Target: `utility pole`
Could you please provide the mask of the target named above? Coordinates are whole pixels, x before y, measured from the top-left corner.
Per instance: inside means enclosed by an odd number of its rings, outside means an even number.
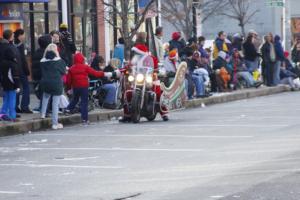
[[[290,5],[290,0],[283,0],[283,31],[283,36],[284,48],[286,51],[290,51],[291,47],[291,22]]]

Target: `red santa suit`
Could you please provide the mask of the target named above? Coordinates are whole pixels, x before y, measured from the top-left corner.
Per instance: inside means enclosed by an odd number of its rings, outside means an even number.
[[[131,61],[131,66],[136,65],[139,60],[146,55],[148,55],[152,57],[153,58],[154,68],[154,72],[158,72],[158,59],[150,54],[148,49],[146,45],[142,44],[136,44],[132,49],[135,53]],[[153,83],[152,91],[156,93],[157,101],[158,102],[160,102],[160,98],[162,93],[159,80],[154,80]],[[160,113],[163,119],[166,121],[168,120],[168,111],[167,107],[163,106],[161,106]],[[127,105],[124,105],[124,117],[130,118],[130,113]],[[131,101],[132,93],[127,93],[127,95],[126,97],[129,102]]]

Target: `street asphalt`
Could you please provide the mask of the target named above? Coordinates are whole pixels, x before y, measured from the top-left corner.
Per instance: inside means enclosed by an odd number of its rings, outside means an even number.
[[[28,134],[0,138],[0,200],[182,200],[300,200],[300,92],[293,92],[215,105],[202,108],[185,110],[171,113],[169,122],[162,122],[159,117],[155,122],[143,122],[139,124],[120,124],[115,120],[86,126],[76,126],[68,127],[61,131],[46,131]]]

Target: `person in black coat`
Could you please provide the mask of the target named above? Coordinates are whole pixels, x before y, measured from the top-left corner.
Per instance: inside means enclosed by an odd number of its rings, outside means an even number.
[[[41,74],[41,59],[43,58],[45,50],[50,43],[52,43],[52,38],[50,34],[45,34],[38,38],[38,40],[39,48],[33,53],[32,60],[32,66],[31,68],[32,72],[32,76],[34,87],[35,93],[37,97],[40,101],[38,108],[33,109],[36,111],[40,111],[41,107],[41,103],[43,93],[40,86]]]
[[[259,65],[259,58],[260,54],[258,53],[256,48],[254,44],[254,39],[253,35],[249,35],[246,40],[246,41],[243,45],[244,55],[244,59],[249,72],[251,73],[258,69]]]
[[[28,77],[30,73],[26,59],[25,54],[25,47],[24,43],[25,37],[25,33],[23,29],[17,29],[14,33],[14,44],[18,51],[17,54],[18,65],[19,69],[20,81],[22,88],[22,99],[20,103],[20,96],[18,93],[16,103],[16,108],[17,112],[26,113],[32,113],[32,112],[29,107],[30,101],[30,90],[29,86]]]
[[[16,97],[17,91],[18,93],[20,89],[19,82],[19,73],[17,61],[15,57],[13,49],[7,48],[4,54],[3,55],[5,58],[1,60],[1,68],[0,73],[2,78],[1,79],[1,84],[3,88],[4,93],[3,98],[3,103],[1,111],[1,114],[5,114],[6,115],[12,120],[16,120]]]
[[[265,43],[261,46],[262,60],[263,73],[264,83],[268,86],[274,86],[273,77],[274,65],[275,67],[276,59],[275,48],[273,42],[273,36],[270,34],[269,34],[263,39],[265,39]]]

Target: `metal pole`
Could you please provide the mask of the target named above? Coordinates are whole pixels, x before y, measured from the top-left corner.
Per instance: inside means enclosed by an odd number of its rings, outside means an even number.
[[[61,6],[62,10],[61,8],[62,14],[62,23],[68,24],[68,4],[67,0],[62,0],[62,4]]]
[[[283,8],[283,36],[284,48],[286,51],[290,51],[291,47],[291,26],[290,19],[291,21],[290,8],[290,0],[283,0],[284,5]]]

